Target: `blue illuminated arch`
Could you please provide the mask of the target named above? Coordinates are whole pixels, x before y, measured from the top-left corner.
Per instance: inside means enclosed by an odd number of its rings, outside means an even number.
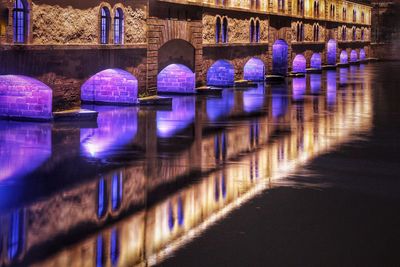
[[[26,76],[18,75],[0,75],[0,101],[0,117],[28,118],[48,120],[52,119],[52,89],[40,81]]]
[[[160,71],[157,77],[157,88],[158,92],[169,93],[177,93],[190,94],[195,92],[195,74],[186,66],[182,64],[170,64]]]
[[[356,50],[352,50],[350,56],[350,62],[356,62],[358,59],[358,55]]]
[[[311,58],[310,66],[311,68],[320,70],[322,67],[322,63],[321,54],[319,53],[314,53]]]
[[[135,76],[128,72],[120,69],[107,69],[102,71],[101,71],[89,78],[81,87],[81,100],[88,102],[96,102],[116,104],[120,103],[123,104],[137,104],[138,88],[138,81]]]
[[[336,65],[336,61],[337,45],[336,40],[331,39],[331,40],[328,41],[327,48],[327,64],[330,65]]]
[[[347,54],[346,50],[342,50],[341,54],[340,55],[340,63],[343,64],[347,64],[348,62],[348,52]]]
[[[292,72],[295,73],[305,73],[306,71],[306,58],[301,54],[297,54],[293,61],[292,68]]]
[[[365,60],[366,58],[366,53],[364,49],[360,49],[360,60]]]
[[[280,39],[275,42],[273,46],[273,50],[272,61],[273,61],[272,72],[275,75],[280,75],[284,76],[287,74],[288,66],[288,45],[284,40]]]
[[[208,69],[207,74],[207,85],[212,86],[229,87],[234,85],[234,76],[235,72],[234,67],[229,61],[225,60],[218,60]]]
[[[254,81],[264,81],[265,77],[265,67],[264,63],[261,59],[257,58],[252,58],[247,61],[247,62],[244,67],[244,78],[245,80]]]

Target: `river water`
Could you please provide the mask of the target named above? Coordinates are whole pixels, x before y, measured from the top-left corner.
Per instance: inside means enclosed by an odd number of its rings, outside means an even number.
[[[158,108],[91,106],[87,107],[99,111],[98,123],[32,123],[0,121],[0,266],[268,266],[399,266],[400,219],[399,144],[400,112],[399,105],[400,63],[372,63],[287,80],[286,84],[260,85],[256,88],[227,89],[219,96],[174,96],[172,107]]]

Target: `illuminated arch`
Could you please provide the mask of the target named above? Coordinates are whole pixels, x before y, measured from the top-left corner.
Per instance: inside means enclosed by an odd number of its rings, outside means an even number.
[[[135,76],[128,72],[120,69],[106,69],[90,77],[81,87],[81,100],[88,102],[113,103],[116,104],[137,104],[138,86],[138,82]]]
[[[320,70],[322,67],[322,63],[321,54],[319,53],[314,53],[311,58],[310,65],[311,68]]]
[[[297,73],[305,73],[306,71],[306,58],[301,54],[297,54],[293,61],[292,68],[292,72]]]
[[[26,76],[18,75],[0,75],[0,117],[26,118],[35,119],[41,119],[48,120],[52,118],[52,89],[38,80]]]
[[[265,67],[264,63],[261,59],[257,58],[252,58],[247,61],[247,62],[244,67],[244,78],[245,80],[256,81],[264,81],[265,75]]]
[[[337,44],[336,40],[332,39],[328,41],[327,46],[327,64],[330,65],[336,65],[336,58],[337,48]]]
[[[352,50],[350,54],[350,62],[356,62],[358,59],[358,55],[356,50]]]
[[[195,74],[186,66],[182,64],[170,64],[160,71],[157,77],[157,88],[158,92],[169,93],[195,93]]]
[[[366,60],[366,53],[364,49],[360,49],[360,60]]]
[[[225,60],[218,60],[208,69],[207,74],[207,85],[212,86],[217,86],[226,87],[233,86],[234,84],[234,73],[235,75],[234,67],[229,61]]]
[[[272,65],[272,70],[273,74],[285,76],[287,74],[288,64],[288,44],[282,39],[280,39],[275,42],[273,46]]]
[[[341,54],[340,55],[340,63],[343,64],[347,64],[348,62],[348,52],[347,54],[346,50],[342,50]]]

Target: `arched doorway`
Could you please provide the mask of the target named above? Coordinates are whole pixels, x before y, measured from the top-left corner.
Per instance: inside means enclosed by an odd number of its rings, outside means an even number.
[[[297,54],[293,61],[292,68],[292,72],[295,73],[305,73],[306,71],[306,58],[301,54]]]
[[[195,74],[187,66],[180,64],[170,64],[160,71],[157,77],[157,91],[164,93],[195,93]]]
[[[247,61],[247,62],[244,67],[244,78],[245,80],[254,81],[264,81],[265,77],[265,67],[264,63],[261,59],[257,58],[252,58]]]
[[[327,46],[327,64],[330,65],[336,65],[336,61],[337,45],[336,40],[331,39],[331,40],[328,41]]]
[[[288,66],[288,45],[283,39],[279,39],[274,43],[273,48],[272,60],[273,62],[272,71],[274,75],[280,75],[284,76],[287,74]]]
[[[361,61],[366,60],[366,54],[364,49],[360,49],[360,59]]]
[[[137,104],[138,88],[138,81],[135,76],[128,72],[120,69],[107,69],[97,73],[88,79],[81,87],[81,100],[85,102],[111,103],[118,104]]]
[[[352,50],[350,56],[350,62],[356,62],[358,59],[358,55],[356,50]]]
[[[340,55],[340,63],[343,64],[347,64],[348,62],[348,53],[344,50],[343,49]]]
[[[314,53],[311,58],[310,66],[312,69],[316,69],[320,70],[322,67],[322,63],[321,54],[319,53]]]
[[[234,68],[232,64],[228,61],[226,60],[217,60],[209,69],[207,72],[207,85],[212,86],[228,87],[234,85]]]

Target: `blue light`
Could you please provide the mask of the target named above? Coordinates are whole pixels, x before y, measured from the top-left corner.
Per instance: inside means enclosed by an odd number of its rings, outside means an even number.
[[[187,66],[180,64],[171,64],[161,70],[157,77],[157,88],[158,92],[169,93],[186,93],[190,94],[195,92],[195,74]]]
[[[328,41],[327,48],[327,64],[330,65],[336,65],[336,55],[337,45],[335,40],[332,39]]]
[[[225,60],[218,60],[208,69],[207,74],[207,85],[212,86],[229,87],[234,85],[234,76],[235,74],[234,67],[229,61]]]
[[[98,207],[97,211],[97,215],[100,219],[101,218],[106,214],[107,208],[107,192],[105,179],[103,177],[99,180],[98,185],[98,203],[97,207]]]
[[[311,58],[310,66],[311,68],[320,70],[322,67],[322,63],[321,54],[319,53],[314,53]]]
[[[206,104],[207,115],[209,120],[213,122],[214,122],[223,117],[225,117],[229,115],[231,111],[234,106],[234,92],[229,90],[224,90],[222,93],[222,98],[208,98]]]
[[[111,189],[112,195],[112,210],[115,211],[120,207],[122,200],[123,191],[122,172],[119,171],[119,172],[114,173],[112,177],[112,191]]]
[[[18,210],[11,213],[10,228],[7,245],[8,247],[8,257],[10,260],[14,260],[19,256],[22,251],[22,249],[24,242],[24,220],[23,211]]]
[[[310,85],[311,93],[314,94],[319,94],[321,89],[322,84],[321,83],[321,78],[322,80],[321,74],[310,74]]]
[[[292,72],[297,73],[305,73],[306,71],[306,60],[304,56],[300,54],[297,54],[293,61]]]
[[[247,61],[247,62],[244,67],[244,78],[245,80],[254,81],[264,81],[265,77],[265,67],[264,62],[260,59],[256,58],[252,58]]]
[[[296,101],[303,101],[306,93],[306,78],[304,77],[301,78],[293,78],[293,84],[292,82],[293,88],[293,100]]]
[[[265,97],[264,92],[264,85],[260,83],[257,88],[243,92],[243,101],[244,111],[249,113],[259,111],[264,107],[264,101]]]
[[[348,53],[344,50],[343,50],[340,55],[340,63],[343,64],[347,64],[348,62]]]
[[[273,118],[277,118],[285,116],[288,109],[288,103],[287,90],[285,87],[277,85],[273,85],[272,88],[272,114]]]
[[[114,228],[111,233],[110,242],[110,257],[112,266],[117,266],[120,254],[120,253],[119,234],[117,229]]]
[[[288,64],[288,46],[287,44],[284,40],[280,39],[274,43],[273,48],[273,62],[272,73],[275,75],[280,75],[284,76],[287,74]]]

